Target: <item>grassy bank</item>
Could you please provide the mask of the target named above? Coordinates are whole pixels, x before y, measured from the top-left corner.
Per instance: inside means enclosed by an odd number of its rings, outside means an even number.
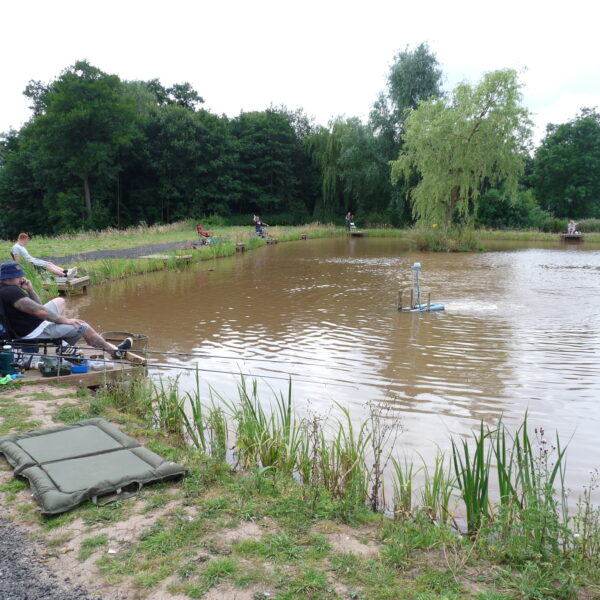
[[[491,431],[482,425],[470,441],[455,440],[451,456],[439,455],[433,466],[401,456],[401,436],[374,412],[360,428],[353,428],[347,414],[340,408],[338,419],[297,418],[290,395],[260,400],[256,386],[240,382],[237,400],[202,399],[195,393],[179,396],[175,380],[153,383],[143,379],[125,387],[117,386],[94,395],[56,390],[27,394],[26,388],[0,398],[1,434],[42,425],[36,406],[43,404],[52,422],[67,423],[102,415],[158,453],[189,468],[188,478],[146,488],[138,498],[101,507],[88,504],[51,520],[38,516],[24,481],[11,478],[9,470],[0,471],[0,492],[3,504],[43,542],[56,565],[89,574],[107,599],[118,588],[139,599],[161,590],[165,597],[265,599],[336,599],[497,600],[513,598],[566,599],[599,597],[599,514],[586,495],[573,515],[567,511],[562,483],[566,466],[564,450],[539,430],[531,432],[526,422],[512,435],[501,423]],[[382,490],[382,469],[392,469],[393,490]],[[392,438],[396,440],[392,458],[380,451]],[[459,514],[467,519],[462,535],[455,529]],[[498,497],[492,497],[491,482],[497,481]]]
[[[66,256],[99,250],[120,250],[137,246],[174,242],[192,242],[196,239],[195,222],[185,221],[169,225],[157,226],[140,226],[124,230],[109,229],[104,231],[72,234],[52,238],[36,237],[27,245],[32,256]],[[246,250],[266,245],[265,239],[256,236],[251,227],[216,227],[211,229],[217,242],[194,250],[185,249],[166,253],[172,259],[114,258],[76,263],[81,273],[88,274],[93,284],[158,270],[180,268],[181,264],[176,257],[192,253],[192,263],[234,254],[238,243],[244,244]],[[414,227],[409,229],[391,229],[387,228],[364,230],[367,235],[373,237],[392,237],[400,239],[410,248],[425,251],[485,251],[486,241],[558,242],[557,234],[534,231],[497,231]],[[316,223],[298,227],[270,227],[267,234],[281,242],[340,236],[347,235],[344,228]],[[27,272],[37,289],[41,289],[43,275],[31,268],[27,268]],[[586,234],[586,240],[593,244],[600,243],[600,233]],[[51,287],[43,296],[47,298],[56,295],[56,288]],[[8,251],[13,242],[5,241],[0,244]]]

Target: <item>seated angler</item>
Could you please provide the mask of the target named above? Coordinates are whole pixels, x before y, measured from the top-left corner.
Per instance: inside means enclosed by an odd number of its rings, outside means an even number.
[[[40,268],[43,268],[58,276],[70,278],[74,277],[77,273],[77,268],[64,269],[51,262],[31,256],[25,246],[29,240],[29,236],[24,233],[20,233],[16,244],[12,247],[11,252],[12,256],[15,261],[19,261],[21,256],[25,260]]]
[[[19,340],[63,340],[70,345],[74,345],[83,337],[87,345],[107,351],[113,358],[120,359],[124,358],[132,362],[143,363],[145,359],[127,351],[132,347],[132,338],[126,338],[118,347],[106,341],[84,320],[67,318],[65,314],[65,299],[58,297],[43,305],[19,264],[15,262],[8,262],[0,265],[0,298],[8,324]]]

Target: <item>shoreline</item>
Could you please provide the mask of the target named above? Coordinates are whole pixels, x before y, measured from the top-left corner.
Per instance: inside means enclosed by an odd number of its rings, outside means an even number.
[[[537,598],[593,599],[600,590],[596,556],[583,563],[525,554],[506,555],[507,548],[487,536],[470,539],[418,512],[394,519],[321,491],[316,494],[290,476],[249,467],[235,470],[221,459],[203,453],[155,423],[135,400],[148,395],[148,385],[141,382],[139,388],[90,391],[47,384],[16,388],[0,397],[0,434],[40,428],[101,416],[157,453],[190,469],[188,478],[147,486],[135,497],[101,507],[87,503],[51,519],[40,516],[26,480],[15,478],[4,457],[0,457],[0,498],[5,516],[36,543],[43,564],[54,574],[69,573],[67,584],[80,593],[106,599],[184,600],[190,598],[251,600],[272,598],[291,599],[405,599],[494,600],[524,598],[525,585],[537,590]],[[24,557],[31,556],[31,547],[22,547]],[[87,600],[88,596],[64,595],[68,598]],[[553,594],[569,581],[561,596]]]

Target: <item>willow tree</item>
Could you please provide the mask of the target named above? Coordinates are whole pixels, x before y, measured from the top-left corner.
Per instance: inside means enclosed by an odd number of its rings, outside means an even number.
[[[307,136],[305,141],[310,155],[320,171],[321,179],[321,197],[315,205],[314,216],[323,220],[332,219],[341,214],[348,208],[345,203],[343,184],[341,176],[340,157],[342,153],[342,143],[341,139],[347,128],[347,124],[343,119],[339,118],[332,121],[329,129],[320,126],[314,134]]]
[[[449,225],[456,220],[465,222],[476,212],[478,199],[484,185],[495,186],[501,183],[510,197],[515,197],[519,178],[524,168],[524,155],[528,147],[531,134],[531,123],[528,112],[521,104],[520,86],[515,70],[500,70],[486,74],[478,85],[473,87],[466,83],[458,84],[450,98],[436,98],[422,102],[406,119],[403,137],[404,145],[397,161],[392,161],[391,182],[396,183],[403,175],[407,180],[414,168],[421,179],[408,193],[414,217],[423,224],[444,223]]]

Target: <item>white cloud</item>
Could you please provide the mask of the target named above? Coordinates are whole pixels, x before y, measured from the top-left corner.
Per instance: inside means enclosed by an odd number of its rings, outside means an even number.
[[[500,5],[471,0],[444,1],[436,0],[412,6],[397,1],[375,0],[369,3],[337,0],[306,0],[302,2],[274,0],[227,0],[215,1],[173,0],[169,2],[126,0],[97,3],[68,0],[31,0],[27,3],[8,3],[4,8],[2,90],[0,97],[0,131],[20,127],[29,115],[22,92],[30,78],[47,82],[82,57],[103,70],[126,79],[160,79],[165,85],[188,80],[205,99],[207,109],[234,116],[242,110],[262,110],[271,104],[300,108],[323,124],[336,115],[366,117],[378,92],[385,87],[386,74],[396,52],[424,41],[439,58],[449,87],[464,79],[475,82],[487,71],[509,67],[523,71],[524,103],[534,114],[538,141],[548,121],[559,122],[572,118],[582,106],[600,106],[600,80],[597,62],[594,3],[587,0],[573,0],[559,10],[546,3],[543,9],[525,1],[509,0]]]

